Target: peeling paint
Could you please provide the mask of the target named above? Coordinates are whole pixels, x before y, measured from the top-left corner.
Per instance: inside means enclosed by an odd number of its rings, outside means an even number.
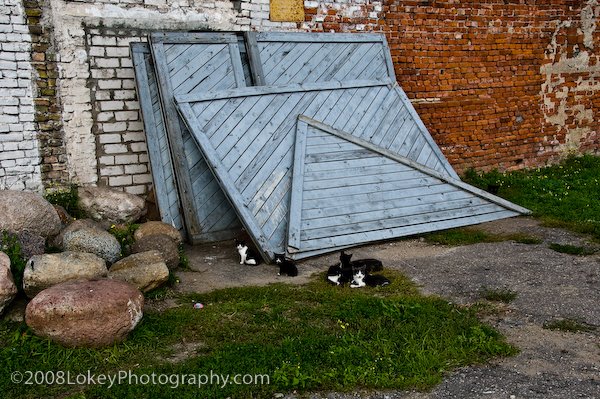
[[[545,79],[541,86],[542,109],[545,123],[543,130],[546,134],[538,150],[538,154],[552,152],[564,155],[579,150],[588,139],[595,137],[595,117],[591,102],[587,101],[594,93],[600,91],[600,63],[593,51],[596,45],[594,35],[600,13],[600,7],[597,0],[588,0],[581,12],[579,20],[556,21],[556,27],[546,51],[545,59],[549,61],[539,69]],[[579,93],[586,93],[581,97]],[[580,37],[584,38],[579,42]]]

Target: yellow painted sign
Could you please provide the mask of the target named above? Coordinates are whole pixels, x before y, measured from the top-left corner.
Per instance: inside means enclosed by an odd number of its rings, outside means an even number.
[[[270,20],[277,22],[304,22],[304,0],[270,0]]]

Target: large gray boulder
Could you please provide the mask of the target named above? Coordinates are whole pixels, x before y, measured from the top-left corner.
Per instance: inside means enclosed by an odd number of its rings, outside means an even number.
[[[74,221],[64,228],[51,242],[54,246],[58,248],[63,249],[63,239],[65,234],[87,228],[105,231],[100,224],[91,219],[79,219]]]
[[[14,298],[17,293],[17,287],[15,286],[13,278],[10,267],[11,266],[10,259],[4,252],[0,252],[0,315]]]
[[[136,241],[148,236],[157,235],[165,235],[169,237],[177,243],[178,245],[182,243],[182,237],[179,231],[173,226],[163,222],[157,221],[148,221],[148,222],[141,224],[135,232],[134,234],[134,238]]]
[[[140,291],[128,283],[116,280],[100,279],[87,281],[82,280],[66,282],[47,289],[39,293],[27,306],[25,318],[27,324],[36,334],[68,347],[101,347],[111,345],[122,340],[132,331],[142,318],[144,298]]]
[[[118,260],[121,255],[121,247],[117,239],[111,234],[103,230],[92,228],[82,228],[65,234],[64,233],[62,246],[65,251],[84,252],[92,253],[100,257],[111,264]]]
[[[32,298],[40,292],[54,285],[68,281],[82,279],[89,279],[105,277],[108,272],[105,261],[101,258],[91,253],[77,252],[62,252],[64,253],[37,255],[32,257],[27,263],[24,271],[23,280],[23,288],[27,296]]]
[[[111,266],[108,273],[109,278],[125,281],[133,285],[143,292],[147,292],[159,287],[168,281],[169,275],[169,270],[158,251],[147,251],[132,255],[120,260]]]
[[[61,221],[55,209],[51,204],[38,194],[30,192],[15,191],[7,190],[0,190],[0,231],[5,230],[17,233],[26,230],[33,232],[41,236],[46,237],[53,236],[59,233],[61,226]]]
[[[162,258],[167,265],[169,269],[173,269],[177,267],[179,263],[179,248],[175,241],[168,236],[161,234],[157,235],[153,235],[144,237],[136,241],[131,248],[131,252],[135,254],[152,250],[155,250],[159,252]]]
[[[79,187],[78,192],[79,200],[78,205],[88,216],[97,221],[102,222],[104,226],[109,226],[113,224],[131,223],[136,221],[145,214],[146,210],[144,200],[138,196],[121,191],[105,187]]]

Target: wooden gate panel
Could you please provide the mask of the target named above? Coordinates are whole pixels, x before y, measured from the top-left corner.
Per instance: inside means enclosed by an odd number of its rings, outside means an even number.
[[[235,34],[213,33],[207,34],[161,33],[151,35],[152,50],[157,67],[160,91],[171,149],[171,155],[177,177],[181,198],[189,235],[193,242],[229,238],[236,234],[240,226],[234,211],[207,166],[203,156],[185,126],[180,120],[172,96],[181,94],[204,93],[213,90],[222,90],[245,86],[244,67],[240,56],[239,39]]]
[[[162,115],[162,108],[158,91],[158,85],[149,47],[146,43],[131,43],[132,60],[135,72],[138,97],[145,131],[155,195],[162,221],[172,225],[180,231],[184,230],[183,219],[180,212],[180,206],[171,158]]]
[[[261,72],[264,84],[269,85],[280,85],[295,83],[325,81],[376,80],[381,81],[390,79],[395,81],[395,75],[385,36],[378,34],[330,34],[267,32],[255,34],[249,34],[251,38],[246,40],[253,41],[259,53]]]
[[[294,164],[287,251],[298,257],[305,251],[313,252],[323,250],[331,251],[358,244],[465,225],[512,216],[528,212],[523,208],[519,207],[467,185],[446,175],[418,164],[400,155],[305,116],[300,116],[296,136]],[[324,134],[330,136],[331,152],[323,152],[320,147]]]

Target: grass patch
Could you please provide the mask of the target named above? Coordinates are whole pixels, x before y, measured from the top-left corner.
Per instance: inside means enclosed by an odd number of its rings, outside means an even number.
[[[563,331],[570,332],[588,332],[595,331],[596,327],[576,319],[568,318],[562,319],[554,320],[544,323],[543,328],[546,329]]]
[[[139,224],[132,223],[126,224],[111,225],[108,231],[117,239],[121,246],[121,256],[128,256],[130,252],[132,246],[135,241],[134,236],[135,231],[139,228]]]
[[[489,301],[498,302],[509,303],[513,301],[517,296],[516,292],[506,288],[495,288],[483,287],[480,291],[480,296],[485,299]]]
[[[595,254],[597,251],[593,249],[580,246],[577,246],[566,244],[550,243],[549,248],[557,252],[562,253],[573,255],[582,256],[587,256]]]
[[[11,263],[10,267],[14,282],[19,292],[23,292],[23,276],[27,261],[23,256],[21,246],[16,235],[15,235],[3,230],[0,233],[0,252],[4,252],[9,258]]]
[[[78,203],[79,199],[78,194],[78,189],[77,185],[73,184],[67,187],[60,187],[47,189],[44,195],[45,199],[52,204],[62,206],[68,213],[68,214],[77,219],[84,218],[86,217],[85,213],[79,208]]]
[[[513,234],[503,235],[504,240],[513,241],[522,244],[533,245],[540,244],[544,241],[543,240],[537,237],[523,233],[511,233]]]
[[[487,242],[497,242],[498,240],[496,236],[474,229],[458,228],[423,235],[426,241],[438,244],[453,246],[468,245]]]
[[[148,312],[138,327],[124,343],[100,350],[62,348],[32,335],[24,326],[0,322],[0,390],[8,397],[39,398],[72,395],[89,398],[271,398],[275,392],[333,390],[350,391],[362,388],[393,389],[425,389],[439,383],[446,371],[468,364],[483,362],[492,357],[512,355],[517,352],[496,331],[478,321],[474,310],[458,307],[438,298],[421,296],[414,285],[400,274],[388,271],[386,275],[394,282],[386,288],[357,290],[330,286],[323,281],[323,276],[305,286],[275,285],[220,290],[211,293],[179,296],[181,306],[158,313]],[[216,386],[181,385],[175,389],[168,385],[115,385],[110,390],[103,386],[28,386],[11,384],[10,373],[16,370],[69,370],[73,375],[91,370],[96,374],[130,370],[136,374],[200,374],[204,373],[268,375],[270,384]],[[172,364],[163,360],[173,355],[174,347],[186,342],[201,342],[193,354],[181,363]],[[204,309],[194,309],[191,302],[202,302]]]
[[[451,246],[470,245],[478,243],[486,243],[508,241],[513,241],[524,244],[538,244],[542,242],[539,238],[523,233],[517,233],[502,235],[491,234],[480,230],[469,228],[457,228],[453,229],[431,233],[424,235],[425,240],[432,243]]]
[[[568,158],[558,165],[530,170],[518,171],[502,174],[496,171],[483,174],[479,174],[472,170],[467,171],[464,177],[464,181],[485,190],[497,187],[498,195],[531,210],[534,216],[541,218],[546,224],[556,227],[565,227],[577,232],[592,235],[596,240],[600,240],[600,157],[587,155],[577,157],[573,156]]]

